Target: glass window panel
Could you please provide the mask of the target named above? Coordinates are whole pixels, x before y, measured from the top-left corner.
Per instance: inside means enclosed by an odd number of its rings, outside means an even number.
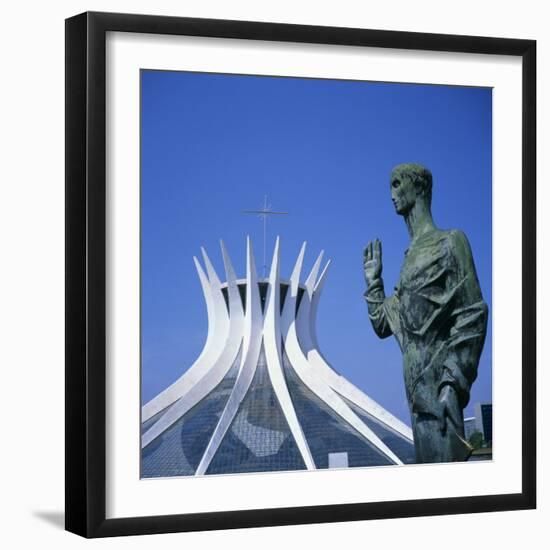
[[[375,418],[350,401],[342,397],[342,398],[348,405],[367,425],[395,454],[403,463],[408,464],[416,463],[414,444],[395,431],[385,424]]]
[[[267,368],[264,350],[262,345],[257,369],[248,391],[240,406],[234,419],[208,469],[206,474],[296,470],[305,469],[304,463],[280,406],[270,380]]]
[[[348,463],[350,467],[388,465],[393,463],[386,457],[308,388],[299,378],[291,366],[285,352],[283,356],[284,371],[291,396],[300,422],[317,468],[328,468],[329,454],[348,452]]]
[[[141,476],[145,478],[156,477],[184,476],[193,475],[197,467],[221,415],[234,385],[240,362],[240,351],[238,356],[230,370],[220,384],[209,394],[158,437],[142,450],[141,471]]]

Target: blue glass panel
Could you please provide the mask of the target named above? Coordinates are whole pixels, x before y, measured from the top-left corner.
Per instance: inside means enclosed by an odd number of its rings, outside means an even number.
[[[416,463],[415,454],[415,450],[413,442],[403,437],[403,436],[375,418],[350,401],[342,397],[342,398],[348,405],[367,425],[395,454],[403,463],[408,464]]]
[[[216,388],[162,434],[142,450],[141,465],[141,478],[157,477],[185,476],[194,474],[227,401],[234,385],[240,362],[240,352],[232,367],[226,376]]]
[[[172,405],[170,405],[154,415],[146,421],[141,424],[141,434],[143,435],[161,416],[170,409]]]
[[[284,371],[293,403],[317,468],[328,468],[328,454],[348,452],[348,463],[350,467],[367,466],[379,466],[392,464],[392,462],[379,451],[368,441],[309,389],[299,378],[292,367],[285,352],[283,356]]]
[[[234,419],[208,469],[207,474],[296,470],[305,469],[305,465],[289,428],[274,391],[268,374],[264,350],[262,346],[257,369],[248,391],[240,406]]]

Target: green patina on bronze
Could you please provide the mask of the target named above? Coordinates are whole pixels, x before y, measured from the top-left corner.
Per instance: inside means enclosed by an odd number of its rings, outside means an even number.
[[[410,240],[394,294],[389,297],[385,295],[382,277],[382,247],[379,239],[369,242],[364,251],[364,270],[367,287],[365,295],[373,328],[380,339],[394,335],[402,351],[405,385],[411,416],[417,463],[466,461],[473,448],[465,441],[463,411],[469,400],[471,386],[475,379],[487,329],[488,308],[482,297],[469,243],[464,233],[458,230],[440,230],[434,224],[431,211],[432,176],[429,170],[419,164],[400,164],[392,170],[390,179],[391,195],[397,213],[405,218]]]

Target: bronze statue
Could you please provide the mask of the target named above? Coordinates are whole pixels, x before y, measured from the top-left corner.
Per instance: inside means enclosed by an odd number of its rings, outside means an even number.
[[[379,239],[369,242],[364,251],[364,272],[367,285],[365,296],[373,328],[381,339],[393,334],[399,343],[403,356],[404,377],[418,463],[464,461],[470,456],[472,448],[465,439],[463,411],[469,400],[471,386],[475,379],[487,328],[488,308],[482,297],[469,243],[464,233],[458,230],[440,230],[434,224],[431,213],[432,173],[419,164],[401,164],[392,169],[390,181],[392,199],[397,213],[404,217],[410,237],[410,245],[406,251],[398,284],[393,295],[386,297],[382,277],[382,247]]]

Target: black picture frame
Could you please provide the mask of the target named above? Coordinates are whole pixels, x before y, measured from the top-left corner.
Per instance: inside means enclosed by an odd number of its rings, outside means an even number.
[[[98,537],[344,521],[528,509],[536,508],[536,41],[528,40],[433,34],[204,19],[88,12],[66,19],[66,422],[66,529],[85,537]],[[450,498],[317,506],[106,519],[106,440],[106,173],[106,102],[106,35],[108,31],[276,41],[518,56],[522,61],[522,344],[522,489],[521,493]]]

